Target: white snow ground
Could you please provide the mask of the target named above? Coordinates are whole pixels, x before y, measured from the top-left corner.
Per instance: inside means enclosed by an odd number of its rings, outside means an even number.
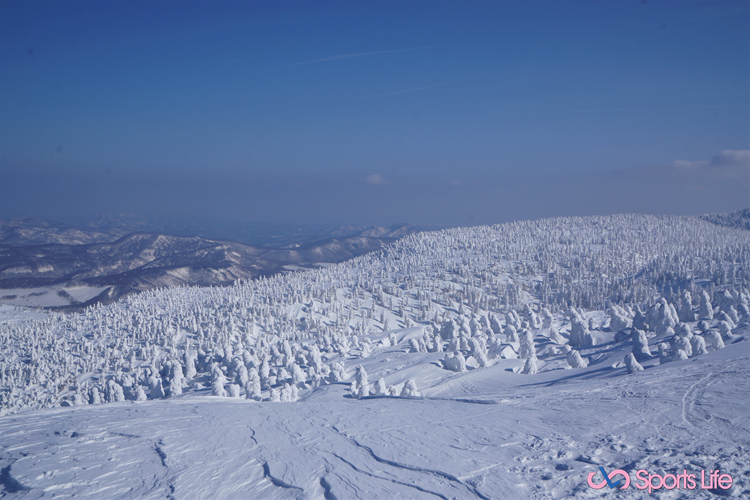
[[[629,377],[622,368],[596,366],[581,370],[558,370],[535,375],[515,375],[497,367],[471,371],[454,381],[444,381],[431,389],[425,399],[373,398],[358,400],[345,397],[345,385],[333,384],[306,400],[293,403],[261,403],[241,399],[187,396],[157,401],[115,403],[25,412],[0,418],[2,480],[7,498],[272,498],[276,499],[433,498],[602,498],[615,493],[588,488],[586,476],[599,467],[658,473],[720,469],[735,478],[734,495],[748,494],[750,463],[750,415],[747,411],[750,374],[748,341],[686,361],[653,366]],[[658,499],[713,497],[705,491],[659,490]],[[387,354],[369,360],[370,364],[400,359],[409,354]],[[631,486],[624,497],[649,498]],[[429,365],[417,368],[429,373]],[[417,382],[426,384],[427,375]]]
[[[619,469],[663,474],[720,470],[735,479],[730,490],[659,489],[653,496],[668,499],[750,495],[750,308],[750,231],[717,227],[694,218],[619,216],[549,220],[428,233],[403,239],[387,251],[316,271],[293,273],[221,289],[176,288],[150,292],[69,316],[0,306],[0,498],[307,498],[311,499],[450,498],[651,498],[631,485],[627,491],[593,490],[586,484],[589,472]],[[350,393],[359,365],[368,373],[367,393],[372,393],[379,378],[398,395],[412,379],[422,397],[372,396],[356,399]],[[653,357],[641,362],[645,370],[629,374],[623,361],[635,348],[629,326],[642,323]],[[687,327],[689,335],[708,344],[706,353],[684,353],[676,333]],[[241,383],[243,369],[262,380],[257,400],[244,399],[254,385]],[[446,368],[454,352],[465,359],[468,370],[459,373]],[[589,366],[571,370],[565,350],[572,348]],[[235,390],[242,399],[212,396],[212,391]],[[533,357],[539,374],[520,373]],[[574,326],[580,330],[584,344],[574,343]],[[709,345],[715,338],[724,339],[724,348]],[[665,343],[663,364],[656,345]],[[531,338],[531,355],[522,342]],[[291,402],[271,402],[280,395]]]

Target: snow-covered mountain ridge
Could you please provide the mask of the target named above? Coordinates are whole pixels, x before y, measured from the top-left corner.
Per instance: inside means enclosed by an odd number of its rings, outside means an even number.
[[[307,268],[339,262],[382,248],[404,234],[398,229],[376,232],[377,236],[356,235],[320,240],[313,243],[285,248],[256,247],[231,241],[220,241],[201,238],[149,233],[132,233],[111,242],[80,244],[0,245],[0,303],[11,305],[33,305],[80,310],[87,306],[100,303],[109,303],[129,294],[158,287],[181,286],[226,286],[240,279],[248,279],[285,272],[290,268]],[[84,288],[95,289],[96,293],[86,295],[84,300],[76,300],[69,292]]]
[[[35,497],[54,496],[56,486],[85,496],[108,486],[116,497],[202,497],[199,491],[213,492],[216,498],[413,498],[436,495],[445,498],[555,498],[598,495],[586,486],[584,473],[596,465],[674,470],[719,465],[735,476],[734,495],[748,489],[748,354],[750,231],[721,227],[696,217],[621,216],[549,219],[408,235],[381,251],[325,268],[244,282],[225,288],[173,288],[149,291],[74,315],[49,314],[42,320],[23,320],[23,314],[5,307],[0,335],[0,453],[6,494]],[[161,462],[164,472],[153,481],[142,479],[147,470],[132,469],[145,485],[124,484],[103,474],[57,468],[33,442],[95,455],[115,446],[122,467],[141,455]],[[199,468],[226,476],[225,483],[197,473],[190,460],[224,447],[244,460],[201,458]],[[233,429],[236,441],[222,437],[221,428]],[[663,498],[679,498],[677,490],[662,493]],[[190,434],[205,428],[205,440]],[[36,460],[18,454],[25,448]],[[43,431],[48,423],[58,434]]]

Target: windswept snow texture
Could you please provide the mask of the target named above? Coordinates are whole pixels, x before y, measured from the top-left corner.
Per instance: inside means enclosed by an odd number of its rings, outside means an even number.
[[[733,488],[715,492],[731,496],[750,496],[750,292],[750,232],[689,217],[617,216],[545,220],[417,234],[405,237],[383,251],[319,270],[282,275],[225,288],[176,288],[150,291],[76,315],[40,314],[23,321],[23,310],[0,308],[0,498],[172,498],[391,499],[600,498],[616,492],[590,489],[585,478],[599,467],[664,474],[720,469],[734,478]],[[666,499],[716,497],[708,490],[662,489],[653,494]],[[625,498],[649,498],[649,493],[630,487]]]
[[[648,469],[655,472],[711,469],[719,466],[748,487],[745,472],[750,468],[748,400],[748,343],[743,341],[736,352],[725,350],[671,366],[656,366],[637,377],[623,375],[624,369],[596,368],[547,376],[515,376],[495,367],[474,372],[469,380],[442,392],[442,397],[413,400],[392,398],[346,399],[341,385],[329,386],[321,397],[288,404],[255,403],[240,399],[185,397],[139,403],[129,402],[21,413],[0,419],[0,466],[8,468],[15,483],[29,489],[4,489],[9,498],[42,498],[74,494],[83,498],[339,498],[534,498],[601,497],[586,486],[586,475],[601,465],[608,469]],[[478,404],[455,397],[468,394],[498,404]],[[658,498],[682,498],[686,495],[661,490]]]

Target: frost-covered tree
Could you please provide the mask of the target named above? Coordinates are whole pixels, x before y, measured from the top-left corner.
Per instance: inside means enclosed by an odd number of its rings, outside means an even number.
[[[534,355],[526,359],[522,372],[524,374],[535,374],[538,372],[537,359]]]
[[[222,397],[226,397],[227,393],[224,387],[224,385],[219,379],[215,379],[217,380],[212,381],[212,394],[213,396]]]
[[[505,313],[506,326],[511,324],[517,332],[522,326],[521,320],[518,314],[515,310],[511,309],[511,310]],[[507,336],[507,331],[506,334]]]
[[[261,382],[262,381],[266,379],[270,376],[270,365],[267,359],[264,358],[261,363],[260,368],[259,374],[261,378]]]
[[[558,332],[557,328],[553,327],[550,327],[549,332],[549,337],[551,341],[557,344],[561,345],[566,343],[566,341],[564,337]]]
[[[356,370],[355,379],[357,383],[360,387],[365,386],[369,384],[368,375],[366,371],[362,365],[359,365]]]
[[[281,402],[295,402],[298,398],[298,390],[296,386],[292,384],[285,383],[283,388],[281,390],[280,398]]]
[[[719,321],[717,325],[718,330],[723,340],[726,341],[731,340],[733,337],[732,328],[731,324],[727,321]]]
[[[492,330],[495,335],[499,335],[503,333],[503,328],[500,322],[496,316],[497,315],[491,314],[490,317],[489,321],[491,330]]]
[[[304,388],[308,376],[304,369],[297,364],[295,362],[292,366],[292,384],[300,388]]]
[[[214,363],[211,369],[212,391],[212,395],[220,397],[226,397],[227,393],[224,386],[227,384],[227,380],[225,376],[218,363]]]
[[[248,387],[238,363],[258,371],[262,389],[274,387],[277,378],[298,389],[348,379],[345,366],[335,371],[325,363],[337,353],[343,366],[351,362],[350,346],[363,356],[373,345],[362,337],[377,318],[400,321],[420,319],[425,335],[416,338],[419,351],[442,351],[443,342],[453,341],[452,350],[482,360],[473,338],[489,344],[489,357],[512,359],[521,348],[517,336],[520,330],[565,325],[564,311],[583,319],[580,330],[601,326],[601,313],[607,311],[612,331],[626,318],[639,330],[688,339],[694,356],[701,352],[679,322],[692,327],[696,310],[704,315],[695,331],[708,340],[711,327],[718,328],[722,344],[740,340],[733,332],[741,322],[749,322],[750,232],[717,226],[696,218],[623,215],[609,217],[575,218],[518,222],[489,227],[459,228],[407,236],[384,249],[329,268],[239,282],[224,288],[177,287],[134,294],[106,307],[87,308],[82,314],[49,314],[43,319],[0,324],[0,414],[28,407],[47,408],[75,398],[74,382],[96,373],[107,400],[115,399],[107,381],[114,380],[130,400],[152,385],[151,398],[179,393],[178,379],[183,391],[200,391],[215,362],[230,381]],[[496,343],[493,338],[503,331],[502,316],[509,331],[510,346]],[[584,349],[588,341],[578,333],[570,341]],[[434,342],[445,326],[450,337]],[[544,346],[549,356],[556,356],[557,346]],[[184,376],[175,376],[174,364],[179,361]],[[623,341],[624,328],[615,333],[615,340]],[[295,368],[295,364],[305,372],[305,382]],[[80,389],[88,398],[91,384]],[[316,360],[312,352],[326,353]]]
[[[102,402],[100,394],[98,387],[94,386],[91,390],[91,394],[90,401],[91,404],[101,404]]]
[[[438,353],[443,352],[442,338],[439,334],[435,334],[433,341],[433,346],[434,352]]]
[[[443,366],[445,369],[457,372],[463,372],[467,371],[466,366],[466,361],[462,353],[459,351],[456,353],[448,353],[443,360]]]
[[[569,349],[566,356],[568,363],[571,367],[575,369],[582,368],[586,368],[588,365],[588,361],[581,356],[577,350]]]
[[[683,361],[688,359],[688,355],[684,350],[681,349],[675,350],[672,355],[672,360],[675,361]]]
[[[186,386],[185,380],[182,369],[181,365],[175,360],[171,365],[171,377],[169,387],[169,393],[170,397],[180,396],[182,393],[183,386]]]
[[[533,337],[533,335],[530,330],[526,329],[521,331],[520,338],[520,345],[519,358],[526,359],[536,357],[536,352]]]
[[[378,379],[378,380],[373,386],[373,394],[378,396],[382,396],[387,395],[387,387],[385,381],[383,377],[382,377]]]
[[[139,385],[136,387],[136,391],[135,400],[139,402],[147,400],[147,396],[143,388],[143,386]]]
[[[665,298],[662,297],[654,306],[650,312],[651,314],[651,321],[655,325],[655,329],[658,334],[664,334],[668,328],[674,329],[674,328],[678,322],[678,318],[673,306],[667,302]]]
[[[735,322],[732,319],[725,311],[720,311],[716,316],[715,314],[714,320],[720,322],[718,323],[725,322],[730,326],[731,330],[732,329],[736,326]]]
[[[541,327],[545,329],[551,328],[553,324],[554,318],[551,312],[544,306],[541,311],[542,323]]]
[[[74,396],[73,403],[76,406],[87,405],[88,403],[78,391]]]
[[[234,359],[239,362],[236,363],[236,368],[234,371],[235,377],[234,382],[243,388],[248,383],[249,379],[249,374],[246,366],[243,361],[238,358]],[[297,367],[296,363],[294,366]]]
[[[679,336],[684,338],[689,339],[693,336],[691,330],[690,331],[690,326],[684,323],[678,323],[675,328],[675,334]]]
[[[462,333],[456,340],[458,341],[458,349],[464,351],[469,351],[470,349],[470,338],[466,333]]]
[[[246,394],[246,398],[258,401],[262,401],[262,392],[260,378],[255,367],[248,371],[248,381],[245,387]]]
[[[334,361],[331,366],[331,372],[329,378],[332,383],[341,382],[348,378],[346,372],[344,364],[339,361]]]
[[[108,398],[109,402],[121,402],[126,400],[124,395],[123,388],[113,380],[108,380]]]
[[[417,398],[421,396],[421,395],[417,388],[417,385],[414,379],[408,379],[404,385],[400,394],[400,397],[405,398]]]
[[[185,377],[187,380],[191,380],[197,375],[197,371],[195,365],[196,357],[196,353],[191,351],[187,351],[184,356],[186,369],[185,372]]]
[[[652,358],[647,338],[645,332],[634,328],[631,335],[633,343],[633,354],[637,361],[641,362]]]
[[[411,352],[417,353],[422,352],[418,341],[416,338],[411,338],[410,340]]]
[[[705,339],[701,336],[695,335],[690,338],[690,340],[692,351],[692,355],[697,356],[702,355],[707,353]]]
[[[750,323],[750,308],[747,304],[741,303],[737,308],[737,313],[739,317],[737,323]]]
[[[571,309],[570,314],[571,328],[569,342],[572,347],[581,348],[593,347],[593,338],[590,333],[587,322],[575,309]]]
[[[361,351],[360,356],[362,359],[370,357],[372,355],[373,349],[372,345],[369,338],[365,338],[361,344]]]
[[[731,293],[727,290],[723,290],[714,295],[715,300],[720,311],[724,312],[728,312],[729,308],[734,305],[734,299]]]
[[[150,395],[151,399],[160,399],[166,396],[163,386],[162,378],[152,374],[149,379],[150,389]]]
[[[675,335],[670,341],[670,345],[673,351],[681,350],[685,352],[687,356],[692,356],[692,346],[688,338]]]
[[[725,347],[724,342],[720,333],[716,330],[710,329],[705,336],[706,341],[711,345],[714,350],[717,350]]]
[[[646,317],[640,309],[639,307],[636,307],[636,313],[633,319],[632,323],[632,327],[639,330],[645,331],[649,331],[651,328],[648,321]]]
[[[734,306],[729,306],[726,312],[727,316],[728,316],[732,323],[736,325],[740,320],[740,316]]]
[[[680,308],[678,314],[680,321],[686,323],[694,322],[696,320],[696,316],[692,308],[692,297],[689,291],[685,291],[681,298],[680,304]]]
[[[699,316],[700,320],[707,320],[709,321],[713,319],[714,313],[710,298],[707,292],[705,290],[700,293]]]
[[[644,370],[643,366],[639,364],[634,355],[631,353],[626,356],[624,361],[628,372],[630,374]]]
[[[664,364],[672,361],[672,354],[667,343],[661,342],[658,346],[660,364]]]
[[[627,328],[631,326],[631,322],[625,310],[614,304],[609,310],[610,320],[610,329],[616,332],[623,329]]]
[[[281,402],[281,394],[279,389],[275,387],[271,389],[270,394],[270,401],[273,402]]]
[[[292,378],[291,377],[290,373],[286,370],[286,368],[282,366],[283,367],[278,367],[276,370],[276,379],[277,383],[282,383]]]
[[[388,337],[390,345],[394,347],[398,345],[398,340],[396,335],[395,332],[391,332]]]
[[[459,335],[458,328],[456,324],[452,319],[448,318],[449,319],[444,320],[441,326],[440,330],[440,334],[443,340],[450,341]]]
[[[235,398],[239,398],[240,396],[240,386],[236,384],[228,384],[227,387],[227,391],[228,397]]]
[[[504,333],[506,337],[507,342],[518,342],[519,338],[518,340],[517,330],[515,326],[511,324],[506,324],[505,328],[504,329]]]

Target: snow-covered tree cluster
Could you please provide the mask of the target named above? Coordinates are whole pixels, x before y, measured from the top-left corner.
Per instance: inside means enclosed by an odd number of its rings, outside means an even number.
[[[605,217],[561,218],[420,233],[405,237],[384,250],[318,270],[294,272],[218,288],[173,288],[143,292],[106,307],[94,307],[76,315],[49,314],[45,320],[0,324],[0,414],[28,407],[45,407],[180,397],[189,394],[289,403],[325,384],[347,383],[351,397],[420,397],[425,389],[408,375],[367,373],[360,363],[382,350],[407,352],[416,359],[427,356],[455,377],[469,370],[490,368],[500,360],[514,360],[516,373],[531,374],[554,368],[583,368],[597,361],[587,353],[606,342],[631,346],[621,364],[631,373],[641,371],[646,360],[679,361],[731,345],[739,324],[750,322],[750,231],[714,225],[698,218],[622,215]]]

